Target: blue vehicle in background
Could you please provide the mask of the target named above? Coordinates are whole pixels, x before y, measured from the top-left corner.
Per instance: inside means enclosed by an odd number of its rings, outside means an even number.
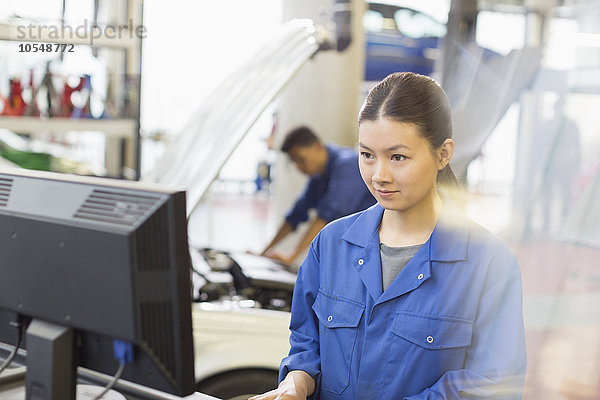
[[[365,81],[377,81],[382,79],[390,73],[401,71],[409,71],[426,75],[431,75],[434,70],[434,64],[441,54],[442,41],[446,34],[446,26],[425,13],[406,7],[386,3],[370,2],[363,18],[363,24],[365,31],[366,43],[365,56],[366,60],[365,71]]]

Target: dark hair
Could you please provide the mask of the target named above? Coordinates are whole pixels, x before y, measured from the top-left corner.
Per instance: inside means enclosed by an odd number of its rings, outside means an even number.
[[[314,133],[311,129],[305,126],[300,126],[290,131],[285,137],[283,143],[280,150],[288,154],[292,147],[299,146],[308,147],[316,142],[320,143],[319,139]]]
[[[438,83],[430,77],[410,72],[402,72],[390,74],[370,91],[360,111],[358,121],[359,126],[363,121],[376,121],[380,119],[387,119],[416,125],[420,133],[428,142],[432,149],[440,148],[446,139],[452,137],[452,126],[450,104],[444,91]],[[458,188],[458,182],[449,165],[438,172],[437,181],[438,185],[453,188]]]

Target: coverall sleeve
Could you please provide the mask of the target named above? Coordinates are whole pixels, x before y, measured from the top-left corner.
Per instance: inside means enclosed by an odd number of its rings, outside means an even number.
[[[318,183],[315,178],[311,178],[304,191],[300,197],[299,197],[294,205],[288,212],[285,218],[295,231],[298,224],[307,220],[308,218],[308,213],[309,209],[316,207],[319,200],[317,187]]]
[[[311,245],[307,256],[299,270],[293,294],[290,329],[290,354],[282,360],[279,372],[279,381],[283,380],[289,371],[296,370],[301,370],[309,374],[315,381],[315,393],[310,399],[318,399],[320,379],[319,327],[317,318],[312,310],[319,288],[319,258],[316,244],[320,237],[319,233]]]
[[[474,322],[471,346],[468,350],[463,369],[446,372],[435,384],[420,393],[404,398],[409,400],[434,399],[453,399],[474,398],[497,399],[521,399],[526,367],[526,355],[522,308],[522,287],[520,270],[512,254],[502,256],[495,261],[504,263],[503,274],[490,273],[486,280],[488,283],[480,298],[479,309]]]
[[[347,159],[332,167],[330,180],[325,194],[318,202],[316,206],[317,215],[325,221],[330,222],[343,216],[351,214],[360,210],[360,206],[364,197],[363,193],[366,192],[366,187],[360,175],[357,159]]]

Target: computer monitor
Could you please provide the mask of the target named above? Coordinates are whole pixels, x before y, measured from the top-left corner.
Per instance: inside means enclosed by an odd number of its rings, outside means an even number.
[[[0,311],[32,321],[27,332],[28,371],[26,380],[29,399],[32,390],[39,394],[53,389],[58,369],[75,369],[78,365],[109,375],[114,374],[119,364],[114,357],[112,344],[115,339],[134,345],[134,359],[123,371],[123,379],[180,396],[189,395],[195,391],[191,312],[190,254],[188,249],[185,192],[141,183],[34,171],[0,169]],[[65,330],[71,335],[58,344],[55,331],[47,330],[47,326]],[[58,351],[66,343],[67,351],[64,357],[73,359],[73,367],[59,360]],[[29,372],[39,374],[43,368],[52,370],[44,378],[30,377]],[[56,358],[45,367],[37,364],[48,355]],[[0,337],[0,342],[12,342],[14,338]],[[11,330],[6,327],[0,327],[0,335]]]

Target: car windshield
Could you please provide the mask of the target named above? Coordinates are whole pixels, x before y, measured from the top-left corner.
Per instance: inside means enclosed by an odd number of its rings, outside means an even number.
[[[394,13],[394,19],[399,31],[404,35],[412,38],[433,37],[444,37],[446,34],[446,26],[435,20],[431,17],[423,13],[413,10],[405,8],[401,8]]]
[[[384,17],[382,13],[378,11],[372,10],[367,10],[363,18],[363,26],[366,31],[371,32],[381,32],[385,30],[391,30],[396,31],[397,27],[394,19]]]
[[[408,8],[386,5],[372,4],[373,8],[366,11],[363,18],[363,27],[368,32],[398,31],[405,36],[416,39],[426,37],[444,37],[446,34],[446,26],[428,15],[419,11]]]

